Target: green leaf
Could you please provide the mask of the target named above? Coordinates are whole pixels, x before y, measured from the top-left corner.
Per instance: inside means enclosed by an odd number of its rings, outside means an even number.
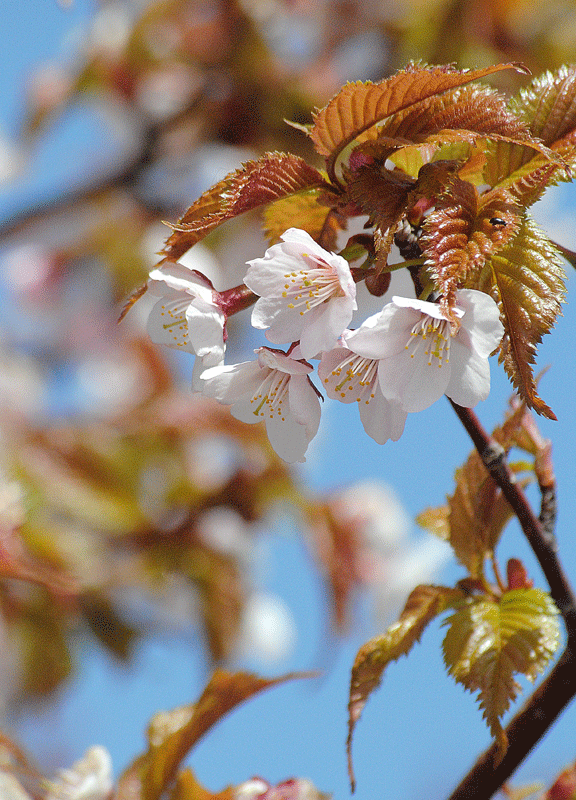
[[[246,212],[301,191],[326,185],[321,173],[300,157],[290,154],[273,152],[266,154],[256,161],[250,161],[201,195],[177,223],[170,226],[174,231],[167,241],[163,254],[175,261],[195,244],[224,222]]]
[[[318,188],[307,191],[303,191],[279,200],[267,206],[263,214],[265,233],[271,245],[279,241],[282,234],[292,226],[304,230],[324,248],[333,251],[337,245],[336,239],[339,227],[331,208],[318,202],[319,192]]]
[[[470,692],[478,692],[479,703],[492,734],[496,738],[502,758],[507,748],[507,739],[501,724],[501,718],[521,689],[514,675],[522,674],[531,682],[543,670],[557,649],[559,641],[558,611],[549,595],[541,590],[521,588],[506,592],[499,601],[481,597],[468,598],[444,623],[448,628],[443,644],[444,660],[449,673]]]
[[[528,217],[523,217],[517,236],[487,262],[477,283],[477,287],[494,295],[500,307],[505,334],[500,347],[499,358],[518,393],[539,414],[555,420],[555,415],[538,395],[532,369],[535,359],[537,345],[545,334],[551,330],[559,313],[565,296],[564,273],[560,253],[540,228]]]
[[[459,71],[449,66],[426,66],[411,64],[405,69],[379,83],[357,82],[346,84],[327,106],[315,114],[313,127],[310,135],[319,154],[327,157],[327,169],[331,179],[335,178],[335,163],[344,148],[366,130],[385,118],[414,106],[428,99],[454,88],[477,80],[495,72],[511,68],[526,71],[518,64],[503,64],[477,70]]]
[[[353,732],[370,695],[380,684],[383,672],[389,663],[408,653],[414,643],[418,641],[428,623],[458,599],[462,598],[462,591],[440,586],[419,585],[412,591],[400,616],[398,621],[390,626],[386,633],[369,641],[359,650],[352,669],[349,702],[348,707],[349,713],[347,747],[349,776],[353,791],[355,784],[351,752]]]

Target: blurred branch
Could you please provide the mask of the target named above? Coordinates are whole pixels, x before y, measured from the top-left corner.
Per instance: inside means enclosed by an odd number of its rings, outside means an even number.
[[[154,161],[160,139],[199,108],[202,101],[202,95],[195,97],[188,105],[169,118],[149,124],[143,128],[136,154],[124,164],[109,172],[103,172],[85,184],[67,191],[60,191],[49,201],[44,200],[23,210],[18,212],[8,219],[0,221],[0,239],[19,233],[28,225],[55,213],[69,210],[81,203],[91,201],[108,192],[120,188],[130,191],[136,185],[143,171]],[[137,200],[142,205],[142,197]]]

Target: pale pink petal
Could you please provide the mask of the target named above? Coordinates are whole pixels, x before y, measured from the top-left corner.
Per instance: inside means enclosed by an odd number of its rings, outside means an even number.
[[[147,330],[151,340],[155,343],[194,353],[194,348],[188,336],[188,327],[185,313],[190,301],[190,297],[184,293],[168,290],[163,298],[156,303],[150,311],[147,322]]]
[[[225,316],[219,308],[198,298],[190,302],[186,310],[186,316],[188,331],[188,338],[191,343],[195,353],[199,356],[204,357],[206,366],[212,366],[220,363],[224,356],[225,347],[224,336]]]
[[[504,333],[504,329],[500,319],[500,314],[497,304],[490,296],[480,291],[463,289],[458,292],[457,297],[458,304],[463,310],[462,326],[469,334],[473,348],[482,356],[487,357],[498,347]]]
[[[377,383],[369,399],[362,399],[359,403],[360,418],[366,433],[379,444],[384,444],[390,439],[397,441],[402,435],[407,414],[399,404],[388,401],[383,395]]]
[[[445,393],[450,377],[450,365],[444,362],[440,368],[434,359],[431,364],[423,348],[419,348],[411,359],[407,351],[379,361],[378,373],[381,390],[385,397],[401,404],[405,411],[410,412],[422,411],[438,400]]]
[[[467,347],[460,344],[458,335],[452,343],[450,352],[451,370],[451,378],[445,392],[455,403],[467,408],[471,408],[488,397],[490,389],[490,368],[488,359]]]

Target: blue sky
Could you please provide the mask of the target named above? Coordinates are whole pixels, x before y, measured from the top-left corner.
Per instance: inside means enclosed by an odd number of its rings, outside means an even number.
[[[302,543],[279,526],[270,540],[262,584],[280,595],[293,610],[299,633],[298,648],[278,670],[326,668],[322,679],[289,684],[265,693],[236,710],[204,739],[190,761],[200,780],[216,791],[227,783],[237,784],[257,773],[273,783],[294,775],[310,777],[319,788],[341,798],[349,796],[344,749],[349,672],[358,646],[373,633],[361,608],[362,628],[343,642],[329,642],[330,654],[322,653],[326,623],[321,588]],[[379,691],[373,695],[356,730],[354,750],[359,800],[446,796],[490,739],[474,700],[444,674],[440,650],[442,630],[434,623],[408,658],[390,667]],[[119,771],[143,748],[146,722],[154,712],[193,701],[207,677],[204,655],[193,630],[185,640],[168,638],[141,644],[129,669],[117,664],[104,651],[84,650],[80,642],[81,672],[57,697],[58,711],[51,703],[17,720],[23,742],[41,761],[54,737],[63,734],[63,759],[77,759],[90,744],[101,743],[108,748]],[[427,411],[410,416],[401,441],[381,447],[365,436],[354,408],[333,404],[324,416],[322,434],[312,446],[302,477],[316,489],[325,489],[376,476],[394,487],[411,516],[440,503],[453,487],[453,472],[470,451],[470,444],[447,402],[442,400]],[[67,11],[51,0],[0,3],[0,29],[4,31],[0,100],[0,126],[12,135],[23,113],[22,86],[32,65],[69,53],[75,30],[86,18],[92,4],[76,0]],[[559,497],[558,535],[560,550],[567,572],[576,583],[576,546],[572,520],[576,519],[574,398],[576,394],[574,352],[564,343],[573,341],[576,318],[570,294],[574,281],[570,273],[568,304],[552,336],[546,337],[540,349],[539,366],[552,365],[541,385],[541,393],[558,415],[558,422],[539,421],[542,432],[553,440]],[[34,171],[23,187],[0,198],[2,217],[68,182],[88,160],[102,132],[83,124],[81,115],[71,114],[40,147]],[[571,706],[515,777],[515,783],[549,779],[575,757],[576,706]],[[576,186],[560,186],[535,211],[535,215],[559,242],[575,248]],[[501,419],[510,391],[509,382],[493,363],[491,397],[476,410],[488,429]],[[524,559],[538,586],[543,584],[540,572],[516,526],[511,524],[498,550],[501,565],[512,555]],[[441,577],[448,585],[463,576],[460,567],[451,563]]]

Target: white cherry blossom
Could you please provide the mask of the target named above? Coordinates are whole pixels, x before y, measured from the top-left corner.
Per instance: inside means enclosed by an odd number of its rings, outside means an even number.
[[[268,437],[274,450],[287,462],[303,462],[306,449],[318,430],[320,418],[320,407],[318,395],[308,376],[313,367],[304,361],[294,359],[282,352],[265,347],[255,350],[258,359],[229,366],[222,365],[207,369],[201,374],[203,394],[230,406],[233,417],[247,423],[265,422]]]
[[[218,293],[214,289],[209,279],[198,272],[176,262],[165,262],[150,273],[148,285],[149,292],[162,298],[153,306],[148,319],[148,333],[153,342],[196,354],[202,359],[203,368],[214,366],[223,362],[225,347],[225,315],[217,302]]]
[[[340,346],[328,352],[323,353],[318,372],[324,388],[329,397],[345,403],[358,402],[360,416],[365,432],[379,444],[383,444],[390,439],[397,442],[403,431],[407,414],[398,403],[385,398],[381,390],[378,379],[378,360],[363,357],[354,352],[354,337],[352,331],[346,331],[349,336],[347,340],[348,347]]]
[[[444,394],[461,406],[472,407],[488,396],[490,388],[489,356],[497,347],[504,333],[497,305],[491,297],[480,291],[464,289],[457,292],[454,312],[460,326],[453,326],[438,304],[412,299],[396,297],[380,312],[367,319],[358,330],[343,338],[348,347],[353,336],[354,350],[358,355],[378,360],[378,374],[381,390],[386,398],[400,403],[406,412],[420,411],[428,407]]]
[[[71,768],[61,770],[58,778],[49,784],[49,790],[45,800],[108,800],[113,787],[111,758],[107,750],[100,746],[93,746],[86,751],[82,758],[75,763]]]
[[[343,257],[323,249],[303,230],[291,228],[282,235],[282,242],[271,246],[263,257],[248,262],[250,266],[244,280],[247,286],[260,297],[252,311],[252,325],[259,329],[267,329],[266,336],[271,343],[288,344],[299,340],[303,358],[312,358],[322,351],[331,349],[349,323],[356,308],[356,288],[348,263]]]

